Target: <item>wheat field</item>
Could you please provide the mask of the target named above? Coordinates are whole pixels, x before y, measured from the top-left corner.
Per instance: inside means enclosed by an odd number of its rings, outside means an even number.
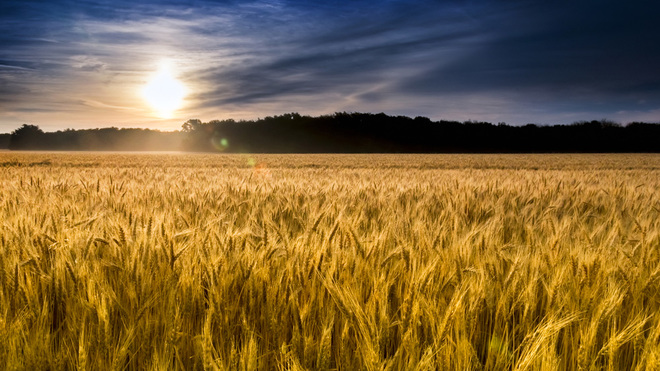
[[[203,370],[660,370],[660,155],[236,155],[1,152],[0,161],[0,365],[9,370]]]

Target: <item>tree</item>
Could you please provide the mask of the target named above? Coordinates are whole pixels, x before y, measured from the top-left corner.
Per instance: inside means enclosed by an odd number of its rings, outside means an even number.
[[[185,122],[182,126],[182,131],[185,133],[190,133],[195,131],[201,127],[202,125],[202,121],[198,119],[189,119],[189,120]]]
[[[35,149],[40,147],[43,141],[44,133],[38,126],[28,124],[24,124],[19,128],[12,132],[9,145],[9,149]]]

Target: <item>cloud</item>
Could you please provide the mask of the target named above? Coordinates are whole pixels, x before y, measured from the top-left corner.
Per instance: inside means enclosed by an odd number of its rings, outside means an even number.
[[[402,11],[382,11],[376,14],[362,13],[339,21],[312,15],[314,22],[321,25],[307,32],[297,32],[295,37],[288,37],[277,41],[276,48],[265,46],[266,50],[254,50],[244,63],[230,66],[221,66],[201,72],[197,78],[209,81],[217,81],[216,89],[207,95],[213,98],[199,103],[203,106],[244,103],[249,104],[285,96],[296,96],[314,94],[353,94],[403,78],[412,70],[436,58],[451,59],[464,52],[461,48],[461,43],[469,43],[472,38],[479,37],[478,33],[447,16],[441,18],[441,22],[422,7]],[[412,27],[406,32],[400,32],[401,28]],[[303,11],[301,17],[308,16]]]
[[[139,109],[135,107],[130,107],[112,105],[97,101],[93,100],[82,100],[81,103],[88,106],[96,108],[108,109],[113,110],[137,111],[139,111]]]
[[[414,1],[209,1],[111,1],[28,0],[0,3],[0,106],[0,127],[29,119],[28,111],[44,107],[78,112],[66,117],[67,123],[79,116],[79,122],[92,122],[98,112],[114,112],[127,122],[145,123],[143,104],[137,92],[161,59],[171,60],[192,92],[181,115],[198,117],[201,112],[211,119],[233,113],[252,117],[297,110],[323,114],[333,110],[384,111],[395,114],[424,115],[437,119],[468,118],[524,123],[532,121],[587,119],[607,117],[638,117],[641,100],[647,113],[660,108],[660,36],[656,31],[656,18],[660,5],[612,1],[557,3],[532,0],[475,2],[418,0]],[[52,116],[53,125],[65,119]],[[9,111],[27,114],[3,115]]]
[[[84,55],[77,55],[71,57],[72,61],[72,67],[85,71],[94,71],[98,72],[106,69],[106,64],[96,57],[92,57]]]
[[[3,64],[0,63],[0,70],[18,70],[27,71],[32,70],[31,68],[19,66],[15,65]]]

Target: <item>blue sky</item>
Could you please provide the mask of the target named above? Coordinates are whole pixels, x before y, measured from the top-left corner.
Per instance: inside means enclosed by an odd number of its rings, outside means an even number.
[[[0,0],[0,132],[9,132],[24,123],[36,124],[47,130],[112,126],[178,129],[186,119],[254,118],[294,111],[312,116],[341,111],[379,112],[455,120],[481,120],[514,124],[537,123],[562,123],[605,118],[624,123],[637,120],[660,122],[660,33],[657,25],[660,3],[647,1],[449,1],[142,1]],[[188,93],[182,105],[169,119],[158,118],[139,93],[163,61],[168,61],[177,79],[185,85]]]

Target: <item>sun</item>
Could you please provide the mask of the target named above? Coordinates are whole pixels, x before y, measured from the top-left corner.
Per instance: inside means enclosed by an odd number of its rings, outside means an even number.
[[[158,70],[144,87],[142,91],[143,97],[152,108],[157,116],[161,118],[171,118],[176,110],[180,108],[186,95],[187,91],[186,87],[178,80],[172,72],[171,63],[163,62]]]

